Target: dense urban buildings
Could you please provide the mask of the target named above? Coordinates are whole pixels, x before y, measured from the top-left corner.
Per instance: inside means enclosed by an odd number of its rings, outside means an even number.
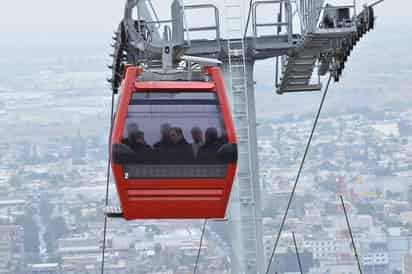
[[[25,273],[36,274],[90,274],[100,273],[105,185],[110,94],[105,82],[106,74],[101,71],[106,62],[100,55],[71,53],[66,55],[52,54],[48,52],[45,57],[28,58],[23,56],[1,57],[2,64],[8,67],[0,76],[0,131],[2,138],[0,145],[0,273],[17,274]],[[412,274],[412,114],[409,101],[393,95],[393,87],[384,84],[391,79],[408,87],[401,91],[406,94],[410,86],[410,67],[406,71],[369,72],[388,74],[366,89],[345,84],[347,90],[339,89],[342,97],[350,94],[353,108],[340,108],[336,98],[330,102],[330,107],[322,116],[303,173],[277,253],[274,271],[281,273],[298,273],[292,232],[296,233],[297,243],[300,251],[304,273],[319,274],[341,274],[358,273],[339,197],[343,196],[347,207],[364,274]],[[109,220],[107,246],[106,273],[127,274],[192,273],[201,234],[202,221],[174,221],[126,222],[119,220]],[[263,203],[265,255],[268,259],[272,250],[274,238],[287,202],[313,119],[314,100],[310,109],[300,108],[300,102],[295,101],[272,114],[268,106],[259,118],[259,150]],[[230,273],[231,266],[229,236],[224,223],[210,223],[207,228],[198,273]],[[370,107],[365,97],[371,97],[374,92],[380,95],[371,99],[376,107],[376,100],[383,98],[379,108]],[[13,65],[17,58],[24,58],[25,70]],[[274,100],[260,99],[259,106],[272,105]],[[265,93],[269,88],[258,83],[257,93]],[[116,203],[115,189],[111,184],[110,201]]]

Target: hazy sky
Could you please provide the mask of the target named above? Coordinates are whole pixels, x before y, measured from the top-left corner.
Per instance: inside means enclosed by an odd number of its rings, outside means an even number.
[[[112,52],[110,34],[117,26],[122,17],[125,0],[1,0],[3,4],[0,9],[0,61],[7,60],[12,56],[26,62],[27,57],[53,58],[57,56],[106,56],[108,64],[110,60],[108,53]],[[378,18],[376,30],[368,34],[357,46],[350,59],[342,81],[339,85],[345,92],[336,92],[336,97],[331,96],[330,101],[336,101],[330,106],[340,106],[345,98],[348,90],[360,90],[364,88],[369,88],[371,81],[374,87],[388,88],[388,98],[393,98],[393,91],[402,99],[405,86],[405,81],[409,81],[411,68],[410,47],[412,40],[412,33],[407,31],[412,27],[412,0],[387,0],[376,9],[376,14]],[[257,64],[255,71],[259,90],[264,91],[257,94],[260,115],[266,112],[271,114],[275,110],[288,112],[296,104],[294,96],[273,96],[273,82],[274,68],[273,60],[268,60]],[[300,101],[310,108],[318,103],[318,93],[298,97]],[[171,0],[152,0],[155,4],[161,4],[160,12],[168,11]],[[340,3],[345,4],[353,0],[327,0],[333,4]],[[185,0],[185,3],[200,2],[209,3],[214,1],[200,0]],[[89,67],[85,70],[100,70],[100,68]],[[347,105],[352,105],[351,96],[347,101]],[[215,0],[214,3],[222,3],[224,0]],[[375,0],[367,0],[369,4]],[[361,6],[364,0],[359,0]],[[363,101],[368,101],[369,97]],[[102,66],[101,70],[106,69]]]
[[[125,0],[40,0],[36,1],[30,0],[3,0],[0,10],[0,34],[37,34],[46,35],[49,33],[105,33],[114,29],[122,15]],[[388,0],[377,9],[377,15],[383,17],[392,16],[410,16],[412,8],[412,1],[406,0]],[[168,7],[167,3],[172,2],[169,0],[153,0],[154,3],[161,3],[161,7]],[[185,3],[196,2],[218,2],[220,1],[194,0],[185,0]],[[332,0],[333,3],[340,2],[344,3],[348,0]],[[359,3],[365,2],[367,0],[359,0]],[[369,4],[374,0],[368,0]],[[4,35],[1,39],[5,39]]]

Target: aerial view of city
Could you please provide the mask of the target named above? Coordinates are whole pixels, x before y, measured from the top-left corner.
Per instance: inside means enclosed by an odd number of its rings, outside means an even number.
[[[31,2],[23,12],[24,22],[11,23],[12,16],[22,7],[15,3],[6,4],[12,12],[0,11],[0,65],[0,190],[0,274],[101,274],[102,249],[105,248],[104,273],[129,274],[190,274],[195,266],[197,273],[249,273],[246,261],[241,272],[237,266],[235,233],[229,224],[234,215],[226,214],[226,219],[205,221],[200,218],[176,220],[158,219],[127,221],[121,218],[109,219],[105,228],[106,181],[109,153],[111,85],[106,79],[112,76],[107,67],[112,61],[111,35],[121,19],[124,3],[104,3],[94,22],[92,14],[99,12],[98,1],[65,3],[60,8],[54,1],[49,0],[37,7]],[[279,239],[269,273],[352,274],[360,272],[366,274],[412,274],[412,107],[412,57],[409,53],[412,34],[404,31],[411,27],[410,16],[406,11],[398,11],[397,2],[405,5],[406,10],[411,10],[412,6],[399,0],[376,8],[378,22],[374,30],[364,38],[352,52],[339,82],[332,83],[316,128],[282,233],[278,233],[314,121],[322,92],[277,94],[273,78],[275,74],[275,58],[257,61],[254,67],[254,76],[258,164],[259,171],[260,207],[257,211],[262,247],[262,261],[269,264],[277,235]],[[114,178],[110,176],[108,204],[119,204]],[[40,18],[27,28],[35,13],[36,17],[47,17],[46,6],[52,10],[49,19]],[[250,265],[256,265],[256,258],[251,259]],[[346,216],[350,222],[351,239]]]

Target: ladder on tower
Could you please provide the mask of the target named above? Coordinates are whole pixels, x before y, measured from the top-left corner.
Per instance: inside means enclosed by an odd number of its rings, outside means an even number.
[[[238,141],[238,152],[239,164],[236,182],[237,185],[233,189],[238,191],[234,196],[239,198],[240,212],[239,219],[241,227],[241,231],[243,255],[245,260],[245,273],[257,273],[257,253],[256,224],[255,203],[253,179],[252,154],[250,143],[250,131],[249,120],[250,116],[249,112],[248,91],[248,73],[246,65],[246,53],[245,42],[243,38],[243,7],[238,0],[224,0],[224,4],[226,13],[226,33],[229,37],[227,43],[228,60],[230,73],[230,83],[232,94],[232,104],[233,118],[235,123]]]
[[[277,93],[280,94],[292,92],[302,92],[319,91],[323,88],[318,77],[316,84],[312,80],[313,73],[316,67],[318,58],[318,50],[321,46],[311,39],[311,34],[315,28],[318,20],[321,8],[325,0],[302,0],[297,2],[296,1],[298,17],[301,21],[302,34],[302,38],[298,45],[297,50],[291,52],[286,56],[282,58],[281,69],[281,77],[276,79],[276,83]],[[279,70],[278,63],[276,69]]]

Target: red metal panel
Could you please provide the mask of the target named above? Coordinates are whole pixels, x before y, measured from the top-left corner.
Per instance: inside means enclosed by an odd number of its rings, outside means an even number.
[[[202,190],[194,189],[170,189],[154,190],[150,190],[145,189],[141,190],[128,190],[128,195],[131,196],[219,196],[223,194],[223,190],[216,190],[200,189]]]
[[[144,201],[156,202],[173,201],[181,202],[182,201],[191,201],[197,203],[195,202],[204,201],[210,201],[219,202],[223,199],[219,197],[210,196],[210,197],[184,196],[160,197],[154,196],[150,196],[146,197],[129,197],[129,201],[139,202]],[[194,218],[198,218],[200,217],[196,217]]]
[[[143,71],[141,67],[128,67],[125,74],[125,77],[122,82],[121,91],[118,109],[115,117],[113,125],[113,129],[111,139],[111,144],[121,144],[122,135],[127,115],[129,102],[131,98],[132,93],[134,89],[134,85],[136,77]],[[129,205],[127,192],[124,186],[126,182],[123,176],[122,166],[111,161],[114,176],[121,206],[126,219],[130,219],[128,216],[128,211]],[[111,150],[110,152],[110,158],[112,155]]]
[[[224,81],[222,76],[221,69],[217,67],[206,67],[205,70],[208,74],[210,74],[215,84],[216,88],[217,95],[219,99],[221,110],[223,114],[224,122],[226,128],[228,139],[230,143],[237,143],[236,137],[235,130],[231,113],[230,105],[226,94],[226,90],[224,86]]]

